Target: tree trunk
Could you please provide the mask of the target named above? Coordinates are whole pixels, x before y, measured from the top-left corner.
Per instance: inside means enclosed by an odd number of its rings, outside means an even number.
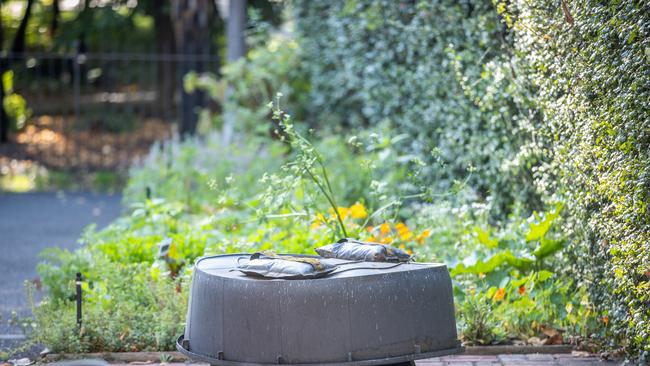
[[[26,33],[27,27],[29,20],[31,16],[32,8],[34,0],[27,0],[27,4],[25,12],[15,36],[12,48],[12,53],[25,53]]]
[[[7,61],[6,57],[3,53],[0,57],[0,143],[6,143],[8,140],[9,123],[10,123],[9,119],[4,108],[4,103],[3,103],[5,95],[4,90],[4,82],[2,76],[7,68]],[[0,49],[4,43],[4,31],[1,16],[0,19]],[[0,12],[1,12],[3,3],[2,0],[0,0]]]
[[[55,33],[58,28],[58,24],[60,13],[60,9],[59,0],[52,0],[52,17],[49,30],[50,36],[52,38],[54,38]]]
[[[230,0],[229,5],[229,11],[227,23],[227,58],[228,62],[232,62],[244,57],[246,52],[244,35],[246,26],[246,0]]]
[[[153,11],[155,30],[156,51],[159,57],[157,61],[157,103],[158,107],[156,113],[160,117],[164,119],[168,119],[172,116],[174,103],[175,79],[176,72],[174,60],[170,59],[176,52],[176,47],[174,37],[174,32],[172,20],[168,10],[161,6],[154,6]]]
[[[233,62],[245,56],[246,51],[244,34],[246,25],[246,0],[229,0],[227,24],[227,62]],[[231,143],[235,120],[234,113],[227,106],[230,99],[232,98],[234,91],[231,85],[228,85],[225,92],[224,115],[224,122],[222,132],[223,145],[227,145]]]
[[[175,34],[177,50],[182,58],[179,63],[179,84],[181,96],[180,131],[184,137],[195,132],[198,120],[198,109],[205,101],[205,95],[203,91],[197,90],[191,93],[184,90],[182,79],[189,71],[202,72],[206,70],[206,62],[210,47],[210,22],[214,8],[210,3],[211,0],[172,0],[172,13],[175,24]]]

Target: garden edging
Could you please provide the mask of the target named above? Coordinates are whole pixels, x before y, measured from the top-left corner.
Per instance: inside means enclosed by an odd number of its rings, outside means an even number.
[[[103,353],[54,353],[45,355],[46,361],[51,362],[69,359],[85,359],[100,358],[108,361],[131,362],[138,362],[157,361],[167,357],[169,361],[188,361],[189,359],[179,352],[105,352]],[[574,346],[568,345],[528,346],[495,345],[497,346],[465,346],[465,355],[486,355],[509,354],[563,354],[572,352]]]

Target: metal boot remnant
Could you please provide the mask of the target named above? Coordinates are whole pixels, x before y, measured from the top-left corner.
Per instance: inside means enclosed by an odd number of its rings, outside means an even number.
[[[241,258],[249,258],[250,254],[203,257],[195,265],[184,335],[177,342],[178,350],[193,359],[215,365],[234,366],[290,364],[295,365],[372,365],[401,363],[460,352],[462,348],[457,338],[451,281],[445,264],[415,263],[350,262],[338,259],[320,259],[324,263],[340,267],[325,278],[296,280],[264,279],[249,276],[234,270]]]

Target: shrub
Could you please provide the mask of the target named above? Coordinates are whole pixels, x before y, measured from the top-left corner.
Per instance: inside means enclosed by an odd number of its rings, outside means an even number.
[[[524,1],[500,2],[499,7],[514,32],[517,54],[526,59],[531,77],[539,89],[536,100],[544,112],[547,139],[552,142],[550,152],[554,162],[545,168],[545,178],[539,183],[545,187],[556,187],[565,198],[571,219],[566,228],[574,241],[570,248],[577,276],[591,291],[592,301],[608,314],[615,337],[609,340],[612,346],[626,344],[631,355],[638,355],[642,363],[650,358],[650,208],[650,125],[648,121],[650,105],[650,13],[647,3],[639,1],[617,1],[605,2],[580,0],[569,2],[543,1],[533,6]]]
[[[190,90],[197,88],[206,90],[212,99],[233,115],[236,132],[268,137],[273,134],[274,126],[270,118],[270,112],[266,105],[278,92],[287,96],[289,112],[301,120],[306,120],[310,85],[303,69],[298,53],[298,45],[294,40],[274,34],[266,43],[256,45],[249,50],[246,57],[225,65],[221,70],[222,77],[218,79],[214,74],[208,73],[198,74],[191,72],[184,79],[185,87]],[[223,119],[221,113],[213,114],[206,110],[201,113],[200,131],[205,131],[214,126],[220,127]],[[232,86],[231,94],[226,98],[226,85]]]
[[[401,146],[402,151],[413,154],[424,162],[423,181],[436,192],[446,191],[458,181],[467,180],[467,185],[475,191],[470,199],[490,197],[495,213],[505,216],[516,199],[531,208],[541,208],[532,181],[532,169],[540,160],[540,145],[534,137],[539,115],[530,100],[531,95],[525,75],[517,75],[516,61],[509,58],[509,46],[491,1],[468,2],[448,1],[347,1],[311,0],[294,2],[296,23],[300,45],[299,52],[311,84],[312,113],[322,117],[318,126],[340,125],[344,126],[377,125],[386,121],[399,132],[407,134],[409,141]]]

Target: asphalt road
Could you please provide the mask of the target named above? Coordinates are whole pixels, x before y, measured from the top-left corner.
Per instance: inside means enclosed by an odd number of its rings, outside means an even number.
[[[39,261],[39,253],[46,247],[56,247],[74,249],[79,246],[77,241],[84,228],[91,223],[95,223],[102,228],[119,215],[121,208],[121,196],[90,193],[26,193],[22,194],[0,193],[0,312],[2,319],[0,326],[0,345],[20,331],[7,325],[7,320],[13,310],[23,317],[30,314],[24,289],[24,280],[34,281],[37,277],[36,266]]]

